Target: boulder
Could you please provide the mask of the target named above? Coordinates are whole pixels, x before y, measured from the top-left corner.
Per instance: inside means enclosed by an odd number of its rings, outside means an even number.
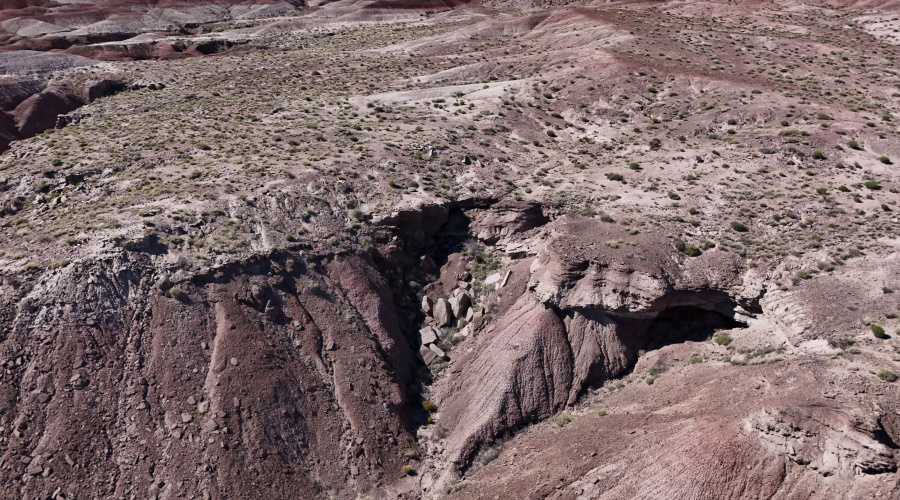
[[[427,296],[423,296],[421,304],[422,311],[427,315],[432,316],[434,303],[431,298]]]
[[[443,359],[446,355],[445,352],[436,345],[432,344],[428,346],[431,351],[438,357]]]
[[[440,332],[433,327],[429,326],[424,328],[419,331],[423,345],[431,344],[437,341]]]
[[[466,293],[461,290],[457,289],[457,292],[448,300],[453,314],[456,318],[464,318],[471,304],[471,297]]]
[[[450,325],[453,319],[453,313],[449,302],[445,299],[438,299],[435,303],[433,309],[433,315],[435,322],[438,327],[441,327]]]
[[[429,273],[437,269],[437,265],[433,259],[433,258],[427,255],[423,255],[420,261],[420,267],[424,272]]]
[[[424,345],[420,348],[419,352],[425,364],[428,365],[436,359],[437,359],[437,355],[434,351]]]
[[[496,285],[503,280],[503,275],[500,273],[494,273],[486,277],[484,281],[484,286],[491,285]]]

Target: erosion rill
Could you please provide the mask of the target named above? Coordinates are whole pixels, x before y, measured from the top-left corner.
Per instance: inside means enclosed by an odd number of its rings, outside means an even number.
[[[539,6],[518,2],[233,2],[229,1],[48,3],[12,2],[0,15],[0,310],[0,499],[515,498],[593,499],[900,498],[899,288],[896,158],[900,158],[896,7],[890,4],[647,2]]]

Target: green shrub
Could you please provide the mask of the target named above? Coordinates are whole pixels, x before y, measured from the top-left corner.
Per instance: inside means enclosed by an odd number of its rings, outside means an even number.
[[[686,244],[683,253],[691,257],[695,257],[700,256],[702,252],[699,247],[692,244]]]
[[[412,467],[409,465],[405,465],[401,467],[401,472],[405,475],[412,475],[413,471]]]
[[[725,346],[729,345],[733,339],[728,333],[724,332],[719,332],[714,335],[713,341],[720,345]]]
[[[867,180],[864,184],[866,188],[870,189],[871,190],[875,190],[880,189],[880,187],[879,183],[875,180]]]
[[[734,231],[741,232],[747,232],[748,228],[742,223],[738,221],[731,221],[730,226]]]
[[[898,379],[898,375],[894,372],[888,369],[881,369],[877,372],[877,376],[882,380],[889,382],[893,382]]]
[[[855,140],[849,140],[847,144],[849,148],[856,150],[860,150],[862,149],[859,143]]]
[[[880,339],[884,339],[888,337],[886,333],[885,332],[884,328],[876,324],[871,324],[870,327],[875,337]]]
[[[880,162],[884,164],[891,164],[891,160],[886,156],[880,156],[879,159]]]
[[[810,272],[805,270],[801,270],[796,273],[797,277],[801,278],[802,279],[808,279],[812,276]]]
[[[824,153],[820,150],[815,150],[812,154],[812,158],[819,160],[824,160],[826,157]]]
[[[561,414],[554,419],[554,423],[559,427],[563,427],[572,421],[571,417],[566,414]]]
[[[171,298],[178,300],[182,300],[185,296],[184,292],[177,286],[173,286],[167,291],[167,295]]]

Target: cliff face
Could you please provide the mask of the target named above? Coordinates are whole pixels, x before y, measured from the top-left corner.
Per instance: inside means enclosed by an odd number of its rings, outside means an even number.
[[[17,284],[6,278],[3,283],[2,356],[4,371],[2,388],[4,441],[3,497],[46,497],[60,485],[72,497],[204,495],[211,498],[317,496],[349,488],[370,489],[383,482],[383,470],[399,470],[403,451],[417,449],[408,424],[407,386],[414,363],[409,346],[399,332],[390,290],[369,262],[355,257],[338,258],[314,271],[288,257],[264,259],[185,280],[162,278],[142,254],[126,253],[73,265],[28,284]]]

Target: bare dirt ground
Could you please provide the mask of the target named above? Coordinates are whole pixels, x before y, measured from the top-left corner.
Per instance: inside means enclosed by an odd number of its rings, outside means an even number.
[[[344,1],[324,4],[31,5],[3,11],[0,91],[0,162],[0,492],[8,498],[802,498],[898,498],[900,327],[898,244],[900,77],[897,66],[897,4],[824,2],[406,3]]]

